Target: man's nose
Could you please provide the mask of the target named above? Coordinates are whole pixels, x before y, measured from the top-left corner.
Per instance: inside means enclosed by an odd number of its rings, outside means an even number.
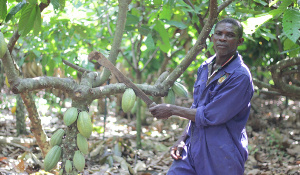
[[[225,34],[221,34],[223,35],[220,35],[219,39],[223,41],[227,39]]]

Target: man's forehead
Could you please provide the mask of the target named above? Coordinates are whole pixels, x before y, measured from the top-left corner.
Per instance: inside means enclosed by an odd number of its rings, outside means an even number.
[[[221,23],[216,26],[215,31],[219,31],[230,32],[237,33],[238,29],[238,27],[230,23],[224,23],[226,22],[222,23]]]

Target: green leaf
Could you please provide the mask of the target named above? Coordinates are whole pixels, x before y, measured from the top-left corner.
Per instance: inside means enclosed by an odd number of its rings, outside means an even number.
[[[170,20],[172,16],[172,12],[170,6],[169,5],[165,5],[164,4],[163,9],[159,16],[160,16],[160,19],[165,19]]]
[[[145,39],[145,43],[147,47],[147,49],[151,50],[156,48],[155,47],[154,41],[152,37],[151,33],[149,33],[146,40]]]
[[[29,3],[33,5],[36,5],[37,4],[37,0],[28,0]]]
[[[59,0],[60,10],[63,10],[65,8],[66,0]]]
[[[139,20],[140,19],[136,16],[129,14],[127,14],[126,25],[131,25],[138,24]]]
[[[50,1],[54,9],[54,10],[58,10],[60,5],[59,0],[52,0]]]
[[[24,10],[22,10],[21,19],[20,17],[19,24],[19,31],[22,37],[26,36],[31,30],[33,27],[36,17],[36,12],[37,12],[36,8],[38,8],[38,5],[36,5],[28,4]]]
[[[160,36],[162,40],[160,41],[159,39],[157,42],[158,45],[163,52],[167,52],[169,51],[171,47],[169,39],[169,36],[167,31],[164,27],[164,26],[162,22],[157,20],[155,25],[154,28],[160,35]]]
[[[244,33],[247,34],[251,34],[255,32],[260,26],[276,16],[278,16],[282,14],[292,2],[292,0],[286,0],[282,2],[278,8],[278,9],[273,10],[267,13],[265,13],[258,15],[254,17],[249,18],[245,21],[242,22],[244,29]]]
[[[289,39],[287,38],[283,43],[284,49],[285,51],[280,53],[280,54],[284,54],[288,53],[290,57],[298,57],[296,56],[300,53],[300,49],[299,45],[293,42]]]
[[[153,0],[154,5],[156,6],[160,6],[162,4],[162,0]]]
[[[188,27],[183,23],[184,22],[179,21],[166,21],[165,23],[179,28],[180,29],[184,29]]]
[[[289,9],[284,13],[283,20],[283,30],[287,37],[295,43],[300,37],[300,12],[297,10],[293,9]]]
[[[273,18],[273,15],[272,15],[268,13],[265,13],[255,17],[249,18],[245,21],[242,22],[244,29],[244,33],[247,34],[251,34],[255,32],[261,25],[265,23],[269,20]]]
[[[264,6],[268,5],[267,4],[267,3],[261,0],[255,0],[253,1],[261,4]]]
[[[270,7],[277,3],[279,0],[273,0],[273,1],[269,3],[269,7]]]
[[[151,32],[151,30],[148,26],[144,25],[142,25],[142,26],[138,28],[138,30],[140,33],[141,34],[145,36],[146,36],[150,33],[148,32]]]
[[[34,22],[34,35],[37,36],[41,30],[42,21],[41,16],[40,8],[38,7],[35,9],[37,10],[36,14],[36,18]]]
[[[26,5],[26,0],[23,0],[23,1],[19,3],[11,9],[9,13],[8,13],[6,17],[5,22],[7,22],[18,12]]]
[[[7,3],[6,5],[7,1],[8,0],[0,0],[0,20],[4,19],[2,20],[4,20],[7,14]]]

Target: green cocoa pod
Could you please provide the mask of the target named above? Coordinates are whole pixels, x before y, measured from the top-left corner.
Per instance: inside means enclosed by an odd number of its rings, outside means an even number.
[[[134,105],[131,110],[131,112],[130,110],[131,114],[135,114],[137,110],[137,102],[135,101]]]
[[[0,59],[4,56],[7,50],[7,45],[4,39],[3,33],[1,31],[0,33]]]
[[[76,108],[72,107],[70,108],[65,112],[64,116],[63,120],[64,118],[64,122],[66,126],[70,126],[72,124],[77,120],[78,112]]]
[[[59,172],[59,175],[63,175],[63,170],[62,168]]]
[[[79,133],[77,135],[77,145],[80,151],[84,154],[88,154],[88,142],[86,138]]]
[[[72,162],[70,160],[66,160],[65,167],[66,174],[67,173],[71,173],[72,171]]]
[[[82,111],[81,113],[80,111],[77,121],[77,127],[81,135],[87,138],[89,138],[92,132],[93,126],[91,120],[91,118],[90,118],[88,113],[86,111]]]
[[[173,92],[174,90],[175,95],[178,95],[180,97],[188,97],[188,92],[186,88],[180,83],[176,82],[175,81],[173,86],[172,87]]]
[[[65,131],[62,129],[58,129],[52,136],[50,140],[50,144],[52,148],[53,146],[57,145],[60,145],[62,141],[62,137],[64,136]]]
[[[175,104],[175,95],[173,90],[171,89],[170,88],[166,97],[164,97],[164,102],[168,104]]]
[[[134,93],[133,89],[129,88],[127,89],[126,89],[122,97],[122,109],[125,113],[129,112],[133,107],[136,99],[135,91]]]
[[[44,163],[45,171],[49,171],[54,168],[57,164],[60,158],[61,158],[61,154],[62,150],[60,146],[56,145],[54,146],[53,146],[47,154],[45,158]]]
[[[83,170],[85,166],[85,159],[82,153],[78,150],[79,151],[76,151],[73,157],[73,163],[75,167],[78,171],[83,171]]]

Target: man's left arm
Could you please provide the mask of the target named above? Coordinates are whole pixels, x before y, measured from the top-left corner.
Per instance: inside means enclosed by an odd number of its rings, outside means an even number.
[[[246,108],[249,107],[251,98],[253,94],[253,90],[252,83],[247,75],[239,75],[239,76],[229,79],[226,85],[217,92],[211,92],[212,96],[211,102],[204,106],[199,106],[197,109],[195,121],[197,126],[202,126],[217,125],[225,123],[231,119],[235,116],[241,111]]]

